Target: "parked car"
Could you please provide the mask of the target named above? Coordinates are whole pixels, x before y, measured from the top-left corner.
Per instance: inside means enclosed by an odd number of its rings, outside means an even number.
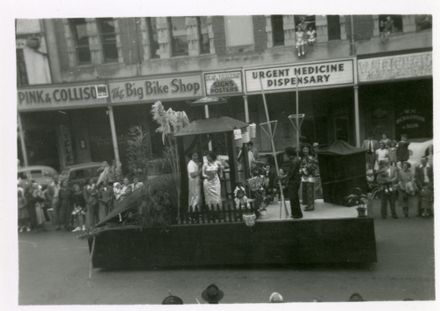
[[[97,170],[102,166],[102,162],[86,162],[88,163],[83,163],[71,165],[64,168],[60,175],[60,182],[67,180],[70,185],[77,183],[82,186],[87,183],[90,178],[98,178],[101,173]]]
[[[27,176],[25,177],[29,180],[34,180],[42,186],[50,184],[53,181],[54,177],[58,175],[58,173],[54,168],[47,166],[40,165],[36,165],[34,166],[30,166],[19,168],[17,172],[18,177],[22,177]]]
[[[409,153],[409,159],[408,161],[411,165],[411,169],[414,170],[416,166],[421,163],[420,162],[421,158],[425,156],[425,155],[428,156],[428,162],[431,166],[432,164],[432,154],[431,154],[427,151],[433,144],[433,139],[423,141],[411,142],[410,143],[408,147]]]

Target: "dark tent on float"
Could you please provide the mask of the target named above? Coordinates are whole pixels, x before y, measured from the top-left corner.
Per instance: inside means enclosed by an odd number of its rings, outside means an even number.
[[[324,201],[330,203],[341,205],[345,205],[344,198],[351,193],[356,186],[365,191],[367,190],[366,175],[366,169],[365,150],[354,147],[342,140],[338,140],[331,145],[318,151],[318,156],[321,182],[322,184]]]

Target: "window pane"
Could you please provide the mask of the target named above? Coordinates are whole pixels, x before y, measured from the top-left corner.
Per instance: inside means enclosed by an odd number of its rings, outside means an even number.
[[[200,49],[200,53],[210,53],[210,48],[209,35],[207,17],[199,17],[197,18],[198,26],[199,37]]]
[[[28,80],[26,68],[24,57],[24,53],[22,49],[16,49],[17,75],[17,85],[20,86],[25,86],[29,85]]]
[[[426,29],[431,29],[432,27],[432,15],[416,15],[416,30],[419,31]]]
[[[69,19],[70,26],[74,41],[76,46],[78,63],[81,64],[87,64],[91,62],[91,57],[89,45],[87,29],[87,25],[85,19],[81,19]]]
[[[118,52],[116,43],[115,22],[113,18],[98,18],[97,21],[101,39],[102,46],[103,50],[104,62],[114,62],[118,60]]]
[[[280,45],[284,45],[284,33],[283,20],[283,16],[281,15],[275,15],[271,16],[272,29],[273,37],[273,45],[275,46]]]
[[[339,15],[329,15],[327,16],[328,36],[328,40],[340,40],[340,20]]]
[[[149,33],[150,42],[150,52],[151,58],[157,58],[159,57],[158,52],[159,46],[158,39],[158,35],[156,23],[156,18],[154,17],[149,17],[151,18],[147,18],[148,29]]]
[[[168,20],[170,21],[170,26],[173,44],[172,43],[173,53],[174,56],[181,55],[188,55],[188,43],[187,39],[186,30],[185,17],[172,17]]]
[[[81,47],[77,48],[77,52],[78,60],[80,64],[86,64],[91,62],[91,57],[90,50],[87,45],[87,47]]]
[[[226,43],[228,47],[250,45],[254,44],[253,21],[251,16],[225,16],[225,26],[226,34],[225,32],[226,39]]]

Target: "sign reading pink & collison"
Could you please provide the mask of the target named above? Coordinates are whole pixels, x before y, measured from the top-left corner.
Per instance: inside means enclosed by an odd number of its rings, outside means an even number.
[[[188,75],[153,78],[144,78],[136,80],[113,81],[109,83],[111,103],[115,103],[146,102],[153,102],[157,100],[197,98],[203,96],[202,81],[200,74],[193,75]]]
[[[350,59],[346,60],[308,63],[280,66],[275,66],[253,69],[245,69],[245,81],[246,93],[257,93],[261,91],[260,78],[265,91],[280,91],[298,88],[311,88],[328,87],[342,85],[349,85],[354,83],[353,60]]]
[[[232,71],[214,72],[210,72],[204,73],[204,80],[205,84],[206,92],[208,96],[223,95],[233,95],[242,94],[242,74],[241,70],[230,70]]]

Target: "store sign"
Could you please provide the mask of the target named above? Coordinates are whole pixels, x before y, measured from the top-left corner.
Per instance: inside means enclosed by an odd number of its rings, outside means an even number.
[[[18,109],[20,111],[27,110],[44,109],[46,108],[51,109],[57,109],[65,107],[78,106],[89,106],[106,104],[108,100],[97,98],[97,85],[83,85],[79,86],[50,87],[38,88],[31,88],[19,89],[17,93]],[[107,85],[99,85],[99,89],[107,88]]]
[[[203,96],[202,83],[200,75],[190,75],[188,76],[176,76],[160,78],[152,78],[136,80],[111,82],[109,84],[110,92],[111,103],[126,103],[142,101],[152,101],[169,99],[190,98],[194,98]]]
[[[296,65],[269,67],[254,69],[245,69],[245,84],[247,93],[252,93],[261,92],[261,83],[264,91],[278,91],[295,89],[296,87],[301,88],[311,88],[353,84],[353,60],[342,60],[329,62],[311,63]]]
[[[242,71],[228,71],[226,72],[213,72],[204,74],[204,80],[206,92],[208,96],[215,96],[234,95],[242,93]]]
[[[358,68],[359,82],[367,82],[387,80],[393,80],[409,78],[432,76],[432,52],[424,52],[420,53],[415,53],[411,54],[380,57],[365,59],[358,59]]]

